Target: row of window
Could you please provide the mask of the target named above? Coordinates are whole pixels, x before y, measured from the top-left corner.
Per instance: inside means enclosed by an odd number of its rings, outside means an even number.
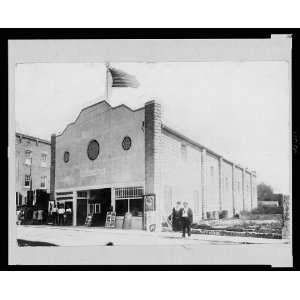
[[[32,161],[32,151],[30,150],[26,150],[25,153],[25,164],[27,165],[31,165]],[[48,155],[46,153],[42,153],[41,156],[41,166],[43,167],[47,167],[47,163]]]
[[[134,198],[130,198],[128,199],[116,199],[115,203],[115,207],[116,215],[119,216],[123,216],[128,212],[129,212],[133,215],[131,216],[142,216],[143,212],[143,198],[139,198],[133,199]]]
[[[225,187],[226,191],[230,191],[228,190],[232,188],[233,187],[229,187],[229,181],[227,176],[225,179]],[[237,191],[240,192],[242,191],[241,186],[241,182],[239,181],[235,182],[237,183]],[[245,187],[245,191],[248,192],[249,190],[249,188],[248,183]]]
[[[40,184],[40,188],[46,188],[47,182],[47,176],[41,176],[40,179],[41,179]],[[31,176],[29,175],[25,175],[25,181],[24,186],[27,188],[29,188],[31,183]]]
[[[93,161],[94,160],[99,156],[100,150],[100,146],[98,141],[96,140],[91,140],[88,145],[87,148],[87,155],[89,159]],[[130,149],[132,144],[131,138],[129,136],[125,136],[123,139],[122,144],[122,149],[126,151]],[[63,155],[63,159],[65,163],[68,163],[70,159],[70,155],[69,151],[65,151]]]
[[[144,191],[143,187],[125,187],[123,188],[116,188],[115,191],[115,207],[116,215],[119,216],[123,216],[128,212],[129,212],[134,216],[142,216],[143,210],[143,197]]]

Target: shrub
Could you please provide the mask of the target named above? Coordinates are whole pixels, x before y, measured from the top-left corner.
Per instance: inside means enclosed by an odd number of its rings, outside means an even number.
[[[228,210],[222,210],[219,214],[219,218],[221,219],[228,218]]]
[[[275,207],[261,206],[252,210],[251,211],[252,214],[282,214],[283,212],[283,211],[282,207]]]
[[[212,229],[212,227],[206,224],[201,224],[193,223],[191,226],[191,228],[196,229]]]

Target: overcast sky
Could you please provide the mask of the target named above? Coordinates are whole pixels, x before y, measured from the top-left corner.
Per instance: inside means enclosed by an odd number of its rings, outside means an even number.
[[[136,76],[141,85],[138,89],[126,88],[114,88],[110,103],[114,106],[123,103],[133,108],[140,107],[154,96],[162,102],[164,123],[222,155],[226,158],[256,171],[259,180],[272,185],[275,191],[289,193],[289,96],[288,65],[284,62],[197,62],[195,63],[113,63],[112,66]],[[105,89],[105,65],[100,63],[76,63],[44,64],[36,63],[34,64],[18,64],[16,68],[16,129],[21,132],[49,140],[51,133],[61,133],[69,122],[74,121],[82,108],[104,99]]]

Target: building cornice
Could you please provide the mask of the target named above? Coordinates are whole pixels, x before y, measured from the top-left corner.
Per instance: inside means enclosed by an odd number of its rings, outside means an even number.
[[[245,172],[249,174],[251,174],[256,177],[256,173],[244,168],[240,165],[233,162],[223,157],[212,150],[193,140],[189,138],[175,130],[163,124],[162,125],[162,130],[163,130],[172,135],[173,135],[187,143],[201,150],[205,149],[207,153],[208,154],[212,155],[218,158],[222,158],[224,162],[233,165],[241,170],[245,169]]]
[[[18,132],[16,132],[16,137],[22,138],[34,141],[39,143],[43,143],[49,145],[51,145],[50,141],[45,140],[37,137],[32,136]]]
[[[97,106],[103,103],[107,104],[109,107],[109,109],[118,109],[122,107],[123,107],[133,112],[135,112],[144,109],[144,106],[136,109],[133,109],[128,106],[124,104],[123,104],[113,107],[105,100],[102,100],[96,103],[83,108],[79,113],[76,119],[72,122],[68,124],[62,132],[62,133],[56,135],[57,137],[62,136],[69,126],[75,125],[80,116],[82,112],[95,106]]]

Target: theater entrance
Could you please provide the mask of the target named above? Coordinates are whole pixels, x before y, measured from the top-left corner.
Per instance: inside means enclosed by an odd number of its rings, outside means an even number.
[[[107,212],[111,210],[111,188],[107,188],[105,189],[90,190],[88,202],[88,214],[92,214],[93,216],[93,225],[96,226],[105,226],[105,224]]]
[[[92,226],[105,226],[106,217],[107,213],[111,208],[111,188],[106,188],[104,189],[97,189],[77,192],[77,225],[84,225],[88,215],[92,215]]]

